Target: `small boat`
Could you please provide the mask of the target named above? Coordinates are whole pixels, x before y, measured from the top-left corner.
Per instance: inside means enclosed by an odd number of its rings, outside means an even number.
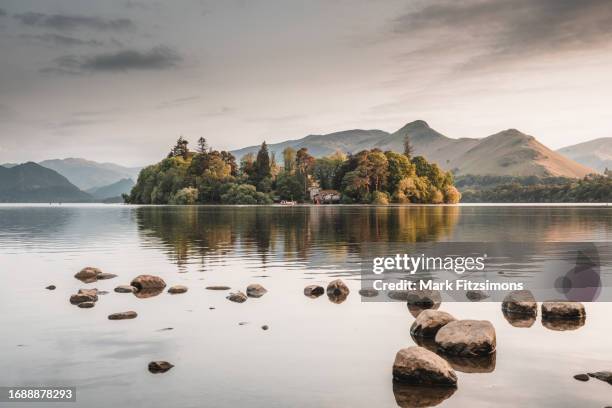
[[[292,206],[296,205],[296,201],[290,201],[282,200],[280,203],[280,205],[287,206]]]

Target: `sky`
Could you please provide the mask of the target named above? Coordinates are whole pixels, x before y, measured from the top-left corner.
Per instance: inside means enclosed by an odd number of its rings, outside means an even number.
[[[194,143],[204,136],[215,149],[230,149],[356,128],[393,131],[418,118],[449,137],[483,137],[515,127],[554,149],[600,137],[612,137],[611,103],[612,85],[612,0],[385,0],[273,0],[178,0],[170,2],[151,0],[0,0],[0,163],[72,157],[136,166],[157,162],[180,135]]]

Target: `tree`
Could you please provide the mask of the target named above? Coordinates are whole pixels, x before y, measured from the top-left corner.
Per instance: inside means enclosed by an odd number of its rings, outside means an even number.
[[[285,172],[292,174],[295,172],[296,160],[296,151],[292,147],[288,147],[283,150],[283,154],[284,168]]]
[[[172,149],[168,157],[176,157],[181,156],[184,158],[186,158],[189,151],[188,148],[188,141],[186,140],[181,136],[177,139],[177,141],[175,145]]]
[[[240,171],[244,177],[248,180],[255,180],[255,157],[253,153],[246,153],[241,159]]]
[[[271,176],[271,167],[270,158],[266,142],[264,141],[261,146],[258,152],[255,164],[255,173],[256,179],[254,180],[258,183],[267,178]]]
[[[314,157],[309,154],[307,148],[300,148],[296,154],[296,173],[300,182],[303,187],[304,194],[306,194],[310,185],[310,176],[312,173],[315,161]]]
[[[207,152],[208,148],[208,145],[206,139],[202,137],[201,136],[198,140],[198,146],[197,151],[202,154]]]
[[[404,137],[403,145],[404,151],[404,155],[409,159],[411,158],[414,152],[414,148],[411,143],[410,137],[407,133]]]

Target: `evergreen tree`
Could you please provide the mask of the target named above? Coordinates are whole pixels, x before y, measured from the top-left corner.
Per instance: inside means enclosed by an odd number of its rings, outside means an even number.
[[[404,147],[404,155],[408,158],[410,159],[414,152],[414,148],[411,143],[411,141],[409,135],[405,135],[403,143]]]
[[[202,137],[201,136],[198,140],[198,149],[197,147],[198,152],[202,154],[206,153],[208,149],[208,145],[206,139]]]
[[[264,141],[261,146],[259,151],[257,157],[255,164],[256,174],[256,181],[259,182],[266,178],[271,177],[271,164],[267,146],[266,142]]]

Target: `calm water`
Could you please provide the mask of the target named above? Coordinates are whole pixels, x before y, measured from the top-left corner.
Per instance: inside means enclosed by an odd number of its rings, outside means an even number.
[[[612,207],[292,207],[188,207],[62,206],[0,206],[0,325],[3,329],[0,338],[0,385],[46,385],[77,386],[77,404],[64,404],[70,407],[231,407],[244,405],[258,407],[392,407],[420,391],[392,388],[391,368],[397,350],[415,344],[408,332],[414,319],[403,303],[362,303],[358,294],[361,242],[470,241],[611,241]],[[574,330],[559,331],[544,327],[539,319],[529,328],[515,328],[502,316],[499,303],[444,303],[440,308],[459,318],[489,319],[496,327],[498,347],[495,360],[467,367],[464,361],[457,390],[439,406],[473,406],[601,407],[612,404],[612,386],[600,381],[577,382],[572,375],[589,371],[612,370],[610,347],[612,304],[588,303],[586,324]],[[185,284],[190,291],[182,295],[163,294],[147,299],[112,292],[115,286],[126,283],[139,274],[161,275],[168,285]],[[313,300],[302,295],[304,285],[324,283],[341,276],[353,291],[344,303],[332,304],[325,295]],[[207,285],[226,285],[242,290],[250,283],[262,283],[269,291],[264,297],[237,304],[225,300],[226,292],[205,290]],[[80,309],[67,302],[70,295],[85,286],[108,291],[93,309]],[[88,264],[119,276],[114,279],[84,285],[72,276]],[[150,360],[167,360],[177,365],[167,373],[154,375],[146,370]],[[127,310],[138,311],[137,320],[108,321],[107,314]],[[58,287],[54,292],[43,289],[52,283]],[[431,401],[445,397],[434,395]]]

